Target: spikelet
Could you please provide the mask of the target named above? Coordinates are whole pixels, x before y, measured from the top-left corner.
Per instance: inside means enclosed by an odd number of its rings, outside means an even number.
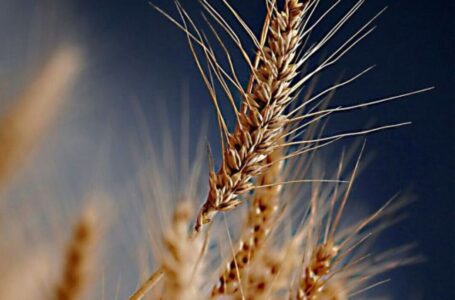
[[[55,300],[72,300],[81,299],[88,282],[89,272],[89,268],[93,262],[93,252],[96,241],[97,220],[93,210],[87,210],[80,218],[74,227],[72,236],[67,246],[64,258],[62,271],[60,279],[55,288]]]
[[[50,58],[43,67],[24,90],[19,98],[13,102],[13,106],[8,110],[4,116],[0,116],[0,185],[6,180],[9,174],[13,172],[26,156],[30,148],[37,142],[51,122],[55,119],[57,113],[67,97],[66,93],[71,85],[74,81],[80,67],[80,55],[78,50],[72,47],[67,46],[63,46],[52,54]]]
[[[324,285],[324,287],[318,294],[317,299],[322,300],[348,300],[348,297],[347,290],[344,286],[345,283],[337,278],[332,278],[328,283]]]
[[[239,293],[240,277],[244,277],[244,270],[251,261],[255,259],[256,254],[262,247],[273,226],[273,222],[277,220],[277,216],[279,200],[279,196],[281,189],[281,185],[274,185],[258,189],[254,191],[249,209],[246,224],[239,241],[237,251],[234,256],[227,264],[221,275],[217,286],[212,289],[212,297],[222,294],[226,294]],[[279,161],[282,156],[282,149],[277,149],[268,156],[266,163],[278,162],[271,165],[262,175],[258,177],[258,182],[262,185],[267,185],[282,181],[282,163]]]
[[[296,283],[289,299],[304,300],[347,299],[352,295],[364,292],[370,288],[382,283],[376,279],[381,274],[400,265],[405,265],[416,262],[418,258],[411,255],[407,246],[393,250],[384,254],[372,255],[366,254],[372,250],[367,242],[372,235],[376,235],[397,221],[396,213],[405,205],[405,200],[397,200],[395,196],[374,213],[351,224],[346,228],[342,229],[338,228],[356,176],[358,172],[361,154],[355,165],[348,184],[341,188],[336,187],[333,189],[327,186],[324,190],[318,186],[313,187],[311,198],[310,215],[304,225],[296,235],[303,237],[303,241],[301,251],[303,259],[301,265],[296,267],[301,269],[297,278],[292,280]],[[338,173],[340,177],[343,162],[341,162]]]
[[[252,93],[244,95],[244,109],[239,112],[238,123],[233,133],[228,136],[227,146],[223,155],[223,165],[217,173],[211,172],[209,180],[210,189],[208,197],[199,214],[196,229],[209,222],[217,211],[227,211],[232,209],[242,202],[238,197],[252,188],[252,182],[255,177],[262,174],[269,166],[264,163],[280,140],[282,128],[286,123],[286,118],[284,114],[285,107],[292,101],[291,82],[297,75],[297,66],[296,57],[301,38],[300,34],[305,6],[300,0],[290,0],[285,3],[283,11],[274,14],[270,23],[270,28],[266,46],[259,51],[259,65],[252,75],[254,79]]]
[[[324,289],[324,277],[331,273],[332,263],[335,257],[338,253],[338,249],[330,241],[317,247],[311,257],[309,265],[305,267],[304,274],[301,280],[299,290],[298,288],[297,300],[316,300],[322,298],[321,294]]]
[[[281,299],[283,294],[289,287],[289,280],[298,262],[299,254],[299,249],[295,241],[291,240],[284,246],[280,249],[275,249],[271,247],[261,249],[260,253],[257,255],[257,259],[251,264],[245,272],[245,275],[240,282],[242,286],[241,293],[240,291],[235,294],[235,299],[263,300],[270,299]]]
[[[202,254],[203,240],[199,237],[190,237],[188,232],[190,227],[189,226],[192,215],[192,209],[189,202],[183,202],[178,205],[175,211],[169,228],[164,234],[163,239],[166,252],[163,255],[161,265],[162,265],[164,286],[162,295],[162,299],[173,300],[185,299],[192,300],[197,300],[201,299],[200,290],[200,273],[202,268],[200,258]]]

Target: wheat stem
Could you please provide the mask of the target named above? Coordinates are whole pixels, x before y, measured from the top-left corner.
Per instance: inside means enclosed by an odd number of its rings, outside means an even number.
[[[139,300],[143,298],[155,285],[158,281],[162,279],[163,273],[164,272],[162,267],[161,267],[154,271],[148,279],[135,291],[133,295],[130,296],[129,300]]]

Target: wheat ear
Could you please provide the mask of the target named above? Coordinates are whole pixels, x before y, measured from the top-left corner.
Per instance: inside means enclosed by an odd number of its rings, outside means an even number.
[[[203,249],[203,241],[200,236],[192,237],[189,236],[189,226],[192,215],[192,208],[189,202],[183,202],[177,206],[172,219],[172,222],[163,237],[164,244],[166,251],[163,255],[161,264],[163,272],[164,289],[162,295],[162,299],[173,300],[177,300],[181,299],[194,300],[202,299],[199,293],[199,276],[202,267],[200,261]]]
[[[216,212],[231,210],[243,201],[239,199],[239,195],[251,190],[253,186],[252,179],[263,173],[269,166],[264,166],[264,162],[278,144],[281,136],[281,131],[287,120],[284,111],[286,107],[292,100],[292,91],[290,84],[297,74],[297,53],[301,39],[300,32],[305,9],[305,4],[297,0],[288,0],[285,4],[283,11],[274,14],[271,19],[268,34],[267,45],[258,51],[259,63],[258,68],[254,70],[252,92],[244,94],[244,109],[238,113],[238,123],[233,133],[228,135],[226,148],[223,154],[223,164],[217,173],[211,171],[209,179],[209,195],[198,216],[196,227],[197,232],[205,224],[211,221]]]
[[[22,160],[28,152],[29,148],[37,141],[51,122],[55,119],[56,113],[61,107],[67,91],[71,84],[75,80],[77,72],[80,67],[80,55],[77,49],[67,46],[61,48],[54,53],[25,89],[21,96],[14,102],[12,107],[6,112],[5,116],[0,116],[0,185],[6,180],[9,175]]]
[[[289,285],[289,280],[291,275],[299,261],[299,249],[295,241],[287,241],[285,245],[280,249],[274,249],[270,247],[262,248],[256,259],[249,268],[245,277],[240,281],[243,288],[245,299],[256,300],[282,299],[282,293]],[[236,299],[242,299],[241,295],[237,292]]]
[[[335,258],[340,252],[340,246],[335,239],[335,233],[352,187],[355,178],[357,174],[361,158],[365,147],[364,143],[357,160],[345,192],[341,200],[334,220],[332,222],[332,213],[334,208],[337,195],[337,191],[335,191],[333,200],[330,204],[331,209],[327,219],[327,235],[324,235],[323,243],[316,242],[317,246],[313,249],[309,248],[311,255],[309,263],[305,268],[298,288],[296,300],[317,300],[326,283],[325,277],[333,272],[333,266]],[[311,213],[309,226],[311,226],[309,238],[313,238],[312,233],[316,233],[316,239],[319,239],[316,229],[318,228],[316,219],[318,210],[317,193],[315,193],[311,202]],[[340,166],[338,172],[339,177],[341,174],[341,167],[343,162],[340,162]],[[308,244],[313,243],[308,240]]]
[[[332,270],[332,263],[334,258],[338,253],[338,249],[331,242],[320,245],[312,255],[311,260],[309,266],[305,268],[303,276],[301,280],[300,285],[296,299],[299,300],[315,300],[319,299],[319,294],[324,286],[324,282],[323,277],[329,274]]]
[[[83,291],[87,284],[88,270],[92,256],[93,247],[96,241],[96,219],[92,210],[90,210],[83,214],[74,227],[71,239],[68,244],[64,259],[62,272],[60,280],[56,286],[55,291],[55,299],[60,300],[70,300],[81,299]]]

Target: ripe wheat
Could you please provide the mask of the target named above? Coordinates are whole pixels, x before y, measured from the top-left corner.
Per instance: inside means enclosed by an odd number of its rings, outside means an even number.
[[[238,114],[238,125],[232,134],[227,134],[227,141],[223,156],[223,164],[220,170],[216,174],[212,172],[209,179],[210,187],[208,198],[201,211],[196,224],[197,228],[210,221],[216,211],[228,211],[241,203],[237,196],[251,190],[253,178],[262,174],[273,162],[263,163],[276,147],[280,139],[280,134],[287,120],[284,111],[286,107],[292,99],[292,89],[291,82],[296,77],[299,66],[297,55],[298,48],[302,38],[300,31],[306,6],[298,1],[287,1],[284,10],[278,14],[274,14],[271,20],[266,46],[258,52],[258,66],[253,70],[252,93],[246,92],[243,96],[243,109]]]
[[[217,212],[229,212],[244,202],[249,202],[247,219],[236,245],[232,245],[232,256],[221,268],[221,274],[218,281],[211,289],[211,299],[228,296],[234,299],[277,299],[285,293],[289,299],[327,299],[336,295],[336,299],[345,299],[357,289],[370,287],[362,284],[368,280],[359,280],[359,284],[352,284],[353,278],[362,275],[362,271],[340,263],[341,257],[347,258],[366,237],[360,234],[364,228],[370,225],[383,213],[383,209],[357,225],[349,235],[340,236],[337,231],[358,166],[358,160],[350,180],[330,179],[296,178],[288,175],[302,171],[302,165],[287,173],[283,172],[283,165],[300,157],[309,167],[312,163],[311,154],[308,159],[301,158],[343,137],[362,135],[372,132],[403,125],[407,123],[389,125],[362,131],[343,133],[325,137],[318,136],[313,129],[330,114],[395,100],[421,91],[412,92],[345,107],[325,108],[322,97],[351,82],[367,72],[370,68],[347,80],[328,88],[322,92],[296,105],[300,92],[314,75],[336,62],[373,30],[368,28],[377,16],[372,18],[316,68],[302,75],[302,69],[312,56],[329,41],[362,5],[364,1],[358,1],[321,40],[305,51],[304,41],[311,31],[339,2],[335,4],[310,26],[310,20],[318,5],[318,1],[285,0],[281,8],[275,1],[266,1],[267,13],[260,38],[255,37],[251,30],[227,1],[222,1],[241,25],[257,49],[255,59],[251,61],[238,36],[221,14],[206,1],[202,1],[203,7],[212,18],[229,36],[240,51],[250,72],[250,80],[244,89],[239,81],[231,56],[221,36],[206,17],[208,25],[223,49],[230,71],[225,70],[206,39],[180,4],[176,4],[182,21],[178,22],[165,12],[157,9],[186,33],[194,58],[214,103],[218,117],[222,147],[222,162],[218,171],[210,170],[208,196],[195,221],[195,237],[201,232],[204,225],[211,223]],[[337,188],[325,193],[311,195],[310,214],[304,226],[278,248],[275,244],[278,239],[276,233],[289,201],[281,193],[283,186],[312,181],[317,186],[325,182],[335,184]],[[236,121],[234,130],[231,134],[221,111],[212,77],[217,79],[234,111]],[[230,85],[240,94],[241,106],[237,107]],[[338,184],[347,184],[343,197],[338,199]],[[198,55],[199,47],[208,63],[206,71]],[[313,134],[301,138],[306,129]],[[300,252],[304,252],[302,260],[296,259]],[[354,275],[342,277],[355,269]],[[331,192],[331,201],[324,201]],[[384,271],[378,267],[377,273]]]
[[[310,34],[329,17],[341,1],[336,1],[318,16],[319,0],[266,0],[263,27],[258,38],[227,0],[220,0],[232,19],[239,24],[247,38],[242,40],[228,20],[206,0],[201,0],[207,24],[223,54],[221,59],[209,40],[177,0],[176,5],[180,21],[158,8],[160,12],[185,33],[192,54],[215,107],[221,139],[220,167],[216,169],[210,156],[208,162],[208,194],[200,199],[195,190],[200,180],[201,164],[196,162],[183,192],[178,195],[161,195],[167,192],[162,180],[167,180],[156,163],[148,181],[152,182],[153,195],[160,201],[154,209],[160,212],[157,219],[169,217],[170,221],[144,231],[160,231],[160,237],[150,243],[158,250],[155,256],[156,270],[130,295],[130,300],[139,300],[145,298],[169,300],[229,299],[248,300],[284,299],[295,300],[346,300],[363,293],[386,282],[377,276],[396,267],[417,262],[420,258],[413,254],[413,246],[407,245],[372,255],[372,237],[400,220],[400,212],[406,201],[393,198],[371,215],[343,224],[350,194],[360,170],[361,160],[365,147],[364,142],[356,161],[351,160],[356,149],[342,155],[335,172],[322,172],[317,151],[343,138],[360,136],[409,123],[391,124],[368,129],[324,135],[327,118],[333,114],[380,104],[429,90],[429,88],[345,106],[329,107],[328,102],[336,90],[354,81],[372,69],[368,68],[352,77],[313,94],[316,75],[337,62],[373,30],[372,24],[382,12],[370,19],[316,66],[310,63],[362,6],[364,0],[358,0],[315,44],[309,45]],[[0,120],[0,192],[27,155],[28,150],[48,127],[79,67],[79,55],[73,48],[62,48],[52,57],[16,104]],[[98,242],[97,221],[90,213],[83,215],[75,225],[59,268],[58,278],[52,286],[51,297],[60,300],[82,299],[94,280],[87,270],[98,263],[93,257],[93,247]],[[233,51],[238,51],[246,67],[249,80],[243,83],[238,75],[240,66],[234,64]],[[231,123],[224,117],[220,98],[224,98],[233,110],[235,119]],[[204,200],[199,211],[195,213],[193,205]],[[0,287],[6,286],[10,281],[0,277]],[[254,52],[248,53],[246,43],[253,44]],[[15,288],[5,292],[6,296],[18,293]],[[219,215],[224,217],[223,229],[218,221]],[[97,211],[96,217],[103,220],[106,216]],[[0,247],[6,249],[6,242],[0,240]],[[173,211],[166,217],[164,207]],[[235,50],[230,49],[227,43],[233,43]],[[220,86],[223,94],[217,92]]]

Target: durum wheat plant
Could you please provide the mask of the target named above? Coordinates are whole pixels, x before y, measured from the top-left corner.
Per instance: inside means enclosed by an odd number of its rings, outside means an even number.
[[[373,23],[382,11],[373,17],[327,55],[315,66],[311,63],[359,10],[365,1],[358,1],[337,20],[333,15],[341,1],[336,1],[324,12],[319,11],[319,0],[264,0],[265,14],[262,29],[258,37],[227,0],[221,0],[227,15],[223,14],[206,0],[201,0],[207,32],[200,28],[180,3],[176,2],[177,18],[157,7],[158,11],[178,27],[187,37],[190,50],[214,105],[218,123],[222,151],[218,154],[209,151],[206,159],[202,147],[198,147],[198,157],[177,191],[166,190],[166,174],[175,174],[178,170],[165,170],[160,163],[151,163],[148,178],[157,216],[153,221],[145,215],[144,227],[154,224],[151,241],[156,269],[150,272],[135,288],[128,286],[131,291],[130,299],[240,299],[244,300],[271,299],[322,300],[364,297],[371,288],[379,288],[389,280],[380,276],[390,269],[417,262],[420,258],[411,245],[406,244],[390,250],[375,251],[373,241],[379,233],[399,221],[407,200],[396,195],[370,215],[344,221],[348,208],[349,196],[361,169],[363,155],[368,147],[367,143],[339,153],[339,162],[334,170],[324,171],[328,163],[321,163],[320,150],[344,138],[359,136],[408,124],[407,122],[326,135],[324,131],[328,119],[331,115],[380,104],[429,90],[431,88],[336,107],[330,106],[329,100],[336,90],[354,81],[372,69],[368,69],[315,93],[313,89],[317,75],[338,61],[374,30]],[[0,186],[5,190],[17,166],[26,162],[27,150],[36,142],[52,119],[71,82],[75,80],[80,58],[78,52],[69,47],[62,47],[51,58],[12,109],[0,118]],[[85,210],[65,238],[67,245],[58,261],[55,274],[50,271],[38,276],[47,284],[34,287],[33,293],[47,299],[82,299],[98,278],[89,271],[98,262],[93,251],[102,241],[96,224],[105,217],[102,211]],[[5,254],[1,262],[0,296],[15,299],[21,284],[16,272],[8,272],[16,267]],[[335,23],[320,39],[312,40],[312,33],[319,25],[331,20]],[[0,245],[4,254],[13,253],[5,238],[1,238]],[[225,117],[225,103],[235,113],[232,121]],[[216,168],[212,154],[221,158],[220,165]],[[107,299],[116,299],[116,292],[107,292]],[[208,175],[202,172],[205,159],[209,169]],[[248,73],[248,80],[242,82],[240,73]],[[202,184],[206,193],[203,197],[197,189]],[[242,32],[236,32],[232,23],[240,26]],[[9,235],[22,235],[20,228]],[[237,63],[236,56],[243,58],[243,64]],[[39,118],[29,112],[39,110]],[[128,285],[129,281],[124,280],[117,285]],[[139,269],[147,269],[143,260]]]

